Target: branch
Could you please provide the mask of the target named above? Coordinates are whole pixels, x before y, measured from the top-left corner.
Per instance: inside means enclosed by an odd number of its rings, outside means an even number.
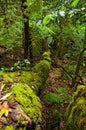
[[[72,75],[61,65],[55,62],[52,62],[52,66],[53,65],[59,68],[63,69],[64,72],[72,79],[73,79]]]
[[[86,50],[86,48],[85,48],[80,52],[79,57],[77,62],[77,66],[75,72],[75,76],[72,81],[71,87],[74,87],[76,83],[77,77],[79,76],[79,72],[81,64],[83,54]]]

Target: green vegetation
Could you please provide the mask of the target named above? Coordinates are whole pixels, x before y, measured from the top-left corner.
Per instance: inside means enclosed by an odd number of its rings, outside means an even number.
[[[66,129],[73,130],[71,129],[81,130],[81,129],[85,130],[86,128],[86,108],[85,110],[86,106],[86,101],[85,97],[86,91],[86,86],[82,85],[80,87],[79,85],[76,91],[73,95],[73,98],[66,111],[65,115],[66,119],[65,117],[66,125]]]
[[[68,93],[66,89],[62,87],[61,87],[57,89],[58,94],[52,93],[51,93],[44,95],[44,99],[46,99],[47,101],[51,101],[50,102],[58,105],[64,102],[64,101],[68,101],[69,97],[68,99]]]
[[[15,1],[11,0],[1,0],[0,3],[0,98],[8,92],[12,91],[17,102],[20,102],[20,106],[31,119],[32,117],[34,122],[38,121],[37,120],[41,121],[41,109],[40,111],[41,102],[38,96],[41,97],[42,92],[46,87],[45,83],[47,78],[48,78],[51,67],[51,65],[59,69],[61,77],[59,76],[56,77],[55,81],[49,81],[56,86],[55,93],[53,92],[54,87],[51,88],[51,92],[46,93],[43,95],[45,100],[57,107],[61,107],[65,104],[69,106],[66,111],[66,123],[65,127],[70,130],[74,129],[78,130],[79,129],[86,129],[86,117],[85,119],[86,113],[85,109],[86,107],[85,96],[86,88],[85,90],[86,80],[86,0],[47,0],[19,0]],[[59,108],[56,112],[60,119],[61,114],[61,121],[63,117],[61,112]],[[62,86],[58,83],[59,81],[65,83]],[[7,125],[6,130],[11,129],[11,127]],[[73,98],[71,103],[69,103],[70,99],[69,97]],[[3,102],[2,100],[0,111],[2,108]],[[4,90],[2,85],[2,84],[5,84]],[[2,89],[6,93],[3,94]],[[53,83],[56,81],[57,85]],[[81,85],[80,88],[76,86]],[[36,110],[38,113],[34,114]],[[74,90],[76,92],[73,94]],[[29,105],[29,110],[27,109]]]
[[[14,112],[13,116],[13,120],[16,120],[17,118],[17,121],[15,125],[16,127],[18,126],[21,130],[26,129],[26,126],[28,122],[25,120],[31,120],[33,121],[35,125],[42,121],[42,117],[41,108],[42,108],[40,99],[39,98],[37,95],[41,95],[41,91],[46,87],[44,86],[47,78],[48,77],[51,64],[50,58],[50,54],[49,52],[45,52],[43,55],[43,58],[45,58],[38,63],[38,64],[31,68],[32,67],[28,68],[31,70],[27,71],[24,71],[19,69],[19,71],[11,72],[0,72],[0,76],[1,80],[0,85],[2,90],[1,91],[4,89],[4,92],[7,93],[6,99],[8,96],[8,99],[9,103],[13,101],[13,102],[17,102],[17,104],[14,108],[14,109],[16,112],[16,117]],[[10,109],[12,114],[13,112],[12,108],[9,108],[9,107],[6,102],[0,106],[0,116],[1,118],[4,114],[8,117],[9,110],[10,112]],[[14,124],[13,127],[8,126],[6,128],[2,126],[0,128],[2,129],[6,129],[6,130],[10,127],[10,129],[14,129]],[[6,106],[4,109],[4,104],[6,104]],[[11,95],[8,93],[11,92]],[[2,98],[2,100],[6,100],[4,99]],[[30,119],[27,118],[29,117]],[[16,111],[15,109],[16,107]]]
[[[4,129],[7,130],[14,130],[12,126],[8,126]]]
[[[18,101],[21,108],[27,115],[28,116],[33,119],[33,120],[36,124],[36,122],[41,122],[42,119],[41,114],[41,108],[40,99],[36,96],[32,90],[28,85],[21,83],[16,83],[12,89],[12,91],[15,96],[15,101],[16,99],[17,103]]]

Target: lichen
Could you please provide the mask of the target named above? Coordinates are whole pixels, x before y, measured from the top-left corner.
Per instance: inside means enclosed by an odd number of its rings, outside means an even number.
[[[65,117],[66,130],[68,129],[69,130],[73,130],[74,129],[79,130],[83,130],[81,129],[85,130],[86,126],[86,86],[82,85],[78,86],[78,87],[76,91],[73,95],[73,97],[72,101],[69,105],[66,110]]]

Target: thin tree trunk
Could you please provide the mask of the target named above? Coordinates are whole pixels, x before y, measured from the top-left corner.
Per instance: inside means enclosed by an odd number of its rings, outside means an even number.
[[[28,57],[28,50],[30,53],[30,61],[31,59],[31,62],[33,57],[32,52],[31,39],[29,29],[29,16],[28,17],[26,13],[28,12],[25,13],[26,9],[27,9],[27,5],[25,5],[26,0],[22,0],[22,9],[24,22],[24,59],[27,59]],[[29,12],[27,13],[29,14]]]
[[[86,48],[84,46],[84,49],[80,52],[79,57],[77,62],[77,66],[75,72],[75,76],[73,80],[72,81],[71,87],[74,87],[76,83],[77,78],[79,75],[79,71],[81,66],[83,54],[86,50]],[[83,40],[84,44],[85,45],[86,41],[86,27],[85,30],[85,35]]]
[[[28,53],[29,41],[29,31],[28,18],[26,22],[24,22],[24,39],[25,37],[24,44],[24,59],[27,59],[28,57]]]
[[[75,76],[72,81],[71,87],[75,87],[76,81],[79,75],[79,73],[82,61],[82,57],[85,50],[86,52],[86,48],[85,48],[80,52],[79,57],[77,62],[77,66],[75,72]]]

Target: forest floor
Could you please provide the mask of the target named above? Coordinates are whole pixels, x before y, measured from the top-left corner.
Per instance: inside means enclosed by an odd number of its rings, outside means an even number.
[[[77,79],[75,83],[76,83],[75,87],[71,87],[71,85],[74,80],[70,77],[71,73],[66,73],[69,71],[65,68],[62,68],[67,65],[67,67],[70,63],[70,59],[65,59],[61,60],[57,58],[55,58],[51,67],[51,68],[48,79],[47,79],[46,83],[46,87],[43,93],[42,94],[41,99],[43,108],[42,106],[42,110],[43,116],[42,126],[42,130],[65,130],[64,115],[64,114],[69,103],[71,99],[71,97],[76,90],[78,85],[82,84],[86,84],[86,76],[82,76],[80,82],[80,79]],[[44,95],[51,93],[58,94],[59,96],[58,89],[62,87],[63,87],[66,91],[67,89],[67,93],[66,98],[64,97],[63,96],[64,100],[64,101],[60,103],[55,103],[47,101],[44,97]],[[84,74],[82,73],[86,71],[84,70],[85,71],[81,71],[81,74]]]
[[[57,67],[59,66],[53,65],[52,64],[49,76],[46,83],[46,89],[44,91],[41,96],[42,106],[43,106],[42,110],[43,116],[42,126],[42,130],[62,130],[66,129],[64,127],[64,114],[66,109],[68,105],[68,103],[66,99],[61,103],[56,103],[50,102],[46,100],[43,98],[45,94],[49,93],[53,93],[58,94],[57,92],[58,88],[62,87],[66,89],[68,91],[67,96],[68,97],[72,96],[71,95],[74,91],[74,89],[70,87],[71,82],[67,77],[65,74],[65,73],[62,68]],[[64,61],[60,60],[56,61],[56,59],[54,63],[57,62],[62,65]]]
[[[42,114],[43,118],[41,126],[42,130],[65,130],[64,125],[64,114],[66,109],[68,105],[68,98],[71,97],[71,96],[75,90],[73,90],[75,89],[70,87],[71,85],[71,78],[68,78],[68,74],[64,71],[64,69],[58,66],[59,63],[62,67],[64,64],[68,64],[69,61],[66,59],[62,60],[58,60],[60,59],[55,58],[51,67],[51,68],[48,79],[47,79],[46,83],[46,87],[42,94],[40,98],[42,103]],[[6,51],[6,49],[4,48],[0,48],[1,49],[0,52],[3,52],[0,55],[0,67],[6,65],[4,66],[9,66],[9,67],[13,66],[14,63],[19,60],[22,59],[21,48],[20,51],[18,47],[18,49],[14,49],[13,51]],[[64,88],[68,91],[67,96],[63,102],[59,103],[50,102],[44,99],[44,95],[51,93],[58,94],[57,89],[58,91],[58,87],[59,88],[62,87]]]

